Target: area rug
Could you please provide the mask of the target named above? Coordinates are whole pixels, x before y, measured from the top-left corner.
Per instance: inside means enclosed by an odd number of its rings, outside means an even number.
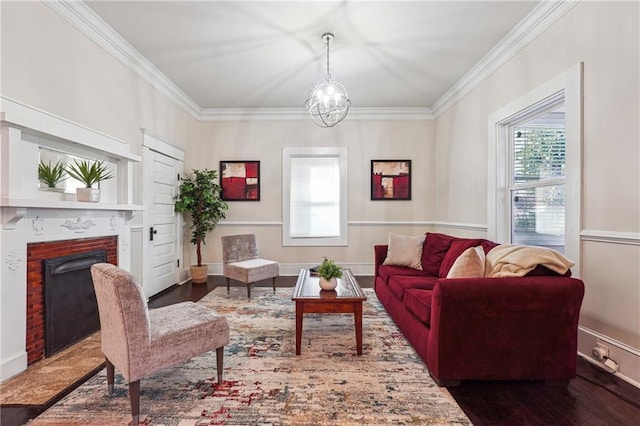
[[[208,353],[142,380],[140,405],[142,424],[155,425],[467,425],[471,423],[444,387],[440,389],[430,377],[426,368],[382,307],[371,289],[364,289],[368,299],[363,305],[363,356],[356,355],[353,315],[343,314],[307,314],[304,319],[301,355],[295,356],[295,306],[291,299],[292,288],[280,288],[274,295],[269,288],[255,288],[248,300],[245,288],[233,288],[228,296],[225,288],[217,288],[199,302],[227,316],[231,329],[230,344],[225,348],[224,379],[222,385],[216,385],[215,352]],[[130,422],[130,408],[126,385],[116,373],[116,390],[112,398],[107,395],[106,376],[103,370],[34,420],[31,425],[126,424]]]

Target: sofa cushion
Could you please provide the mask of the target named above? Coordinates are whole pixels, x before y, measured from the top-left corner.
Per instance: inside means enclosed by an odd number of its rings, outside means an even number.
[[[400,300],[404,300],[406,290],[414,288],[417,289],[431,290],[435,285],[439,278],[435,277],[392,276],[389,280],[388,285],[392,293]]]
[[[459,240],[459,238],[439,233],[427,233],[423,250],[422,259],[422,264],[423,270],[433,277],[438,277],[441,264],[452,242]]]
[[[425,324],[430,325],[431,314],[432,296],[433,290],[409,289],[405,293],[404,304],[408,311],[412,313],[421,321]]]
[[[404,276],[425,277],[429,277],[424,271],[401,266],[385,265],[380,265],[378,272],[378,276],[386,283],[388,283],[390,277],[395,276]]]
[[[485,267],[485,256],[484,249],[480,246],[476,246],[467,249],[457,258],[447,275],[447,278],[480,278],[484,277]]]
[[[478,246],[485,240],[481,239],[468,239],[460,239],[452,242],[442,261],[439,271],[439,277],[447,277],[449,271],[453,265],[463,252],[468,249],[472,247]]]
[[[383,265],[405,266],[413,269],[422,270],[421,259],[425,239],[425,235],[415,236],[408,236],[391,233],[389,235],[387,255]]]

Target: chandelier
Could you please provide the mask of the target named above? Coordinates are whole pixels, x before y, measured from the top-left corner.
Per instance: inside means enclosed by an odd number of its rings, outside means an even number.
[[[305,106],[315,124],[321,127],[332,127],[339,123],[347,116],[351,102],[348,97],[346,90],[342,84],[332,79],[329,69],[329,43],[334,39],[334,35],[330,33],[326,33],[322,35],[322,39],[326,41],[326,55],[327,71],[325,77],[325,81],[319,84],[312,89],[309,97],[305,102]]]

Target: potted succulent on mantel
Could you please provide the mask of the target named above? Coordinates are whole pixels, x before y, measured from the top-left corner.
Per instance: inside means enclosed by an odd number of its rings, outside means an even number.
[[[109,171],[107,165],[104,164],[104,161],[74,160],[74,164],[68,165],[67,172],[71,177],[83,183],[85,187],[76,189],[76,197],[77,201],[88,202],[98,202],[100,199],[100,188],[93,188],[93,185],[102,181],[113,178],[113,176]]]
[[[319,284],[322,290],[334,290],[337,286],[337,278],[342,278],[342,267],[338,265],[332,260],[330,260],[325,257],[321,265],[317,268],[317,272],[320,277]]]
[[[46,185],[48,190],[55,191],[63,191],[63,188],[56,188],[57,184],[67,179],[65,165],[63,162],[59,161],[52,167],[50,159],[46,164],[43,160],[41,160],[38,167],[38,177],[40,181]]]
[[[179,188],[179,193],[175,198],[175,212],[187,212],[191,219],[190,227],[192,231],[190,242],[196,246],[197,265],[189,266],[193,283],[206,283],[208,266],[202,264],[201,245],[205,243],[206,234],[214,229],[218,222],[223,219],[228,208],[228,204],[221,199],[221,188],[217,181],[217,170],[194,170],[192,175],[183,178]]]

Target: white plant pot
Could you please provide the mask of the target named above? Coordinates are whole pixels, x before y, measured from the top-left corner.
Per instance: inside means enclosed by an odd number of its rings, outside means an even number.
[[[100,188],[76,188],[76,197],[77,201],[82,202],[100,202]]]
[[[329,280],[323,279],[325,278],[320,277],[319,282],[319,284],[322,290],[330,291],[333,290],[337,287],[337,278],[332,278]]]

